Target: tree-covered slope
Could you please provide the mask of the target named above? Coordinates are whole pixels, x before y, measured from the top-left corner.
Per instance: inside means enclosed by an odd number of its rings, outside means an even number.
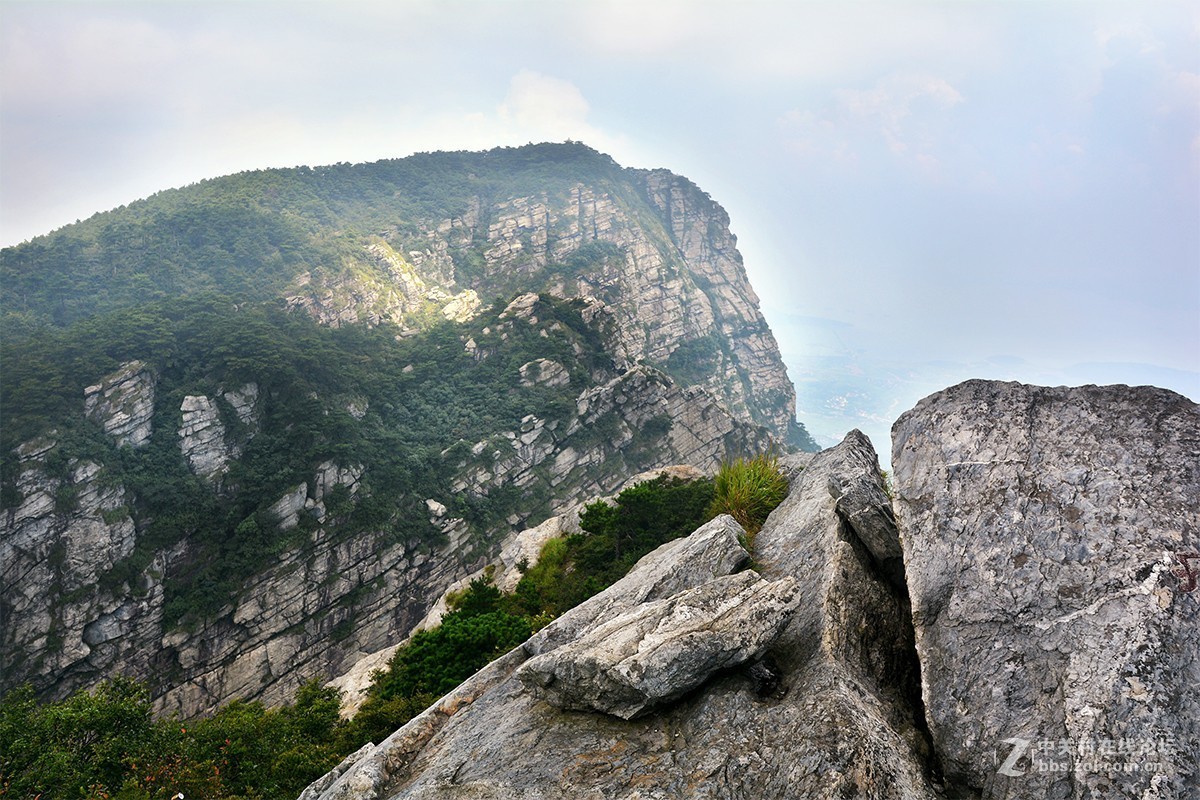
[[[413,333],[444,317],[465,320],[482,304],[528,291],[545,291],[563,297],[594,297],[610,307],[612,346],[621,366],[646,362],[662,368],[685,384],[703,384],[740,415],[771,428],[780,439],[812,449],[812,441],[794,419],[794,392],[741,262],[724,210],[688,180],[664,171],[628,170],[580,143],[503,148],[481,153],[433,153],[377,163],[246,172],[160,193],[0,252],[0,306],[5,340],[17,339],[94,316],[199,293],[228,295],[240,303],[284,299],[330,325],[388,320]]]
[[[619,485],[630,475],[673,462],[710,470],[723,460],[805,436],[792,415],[794,396],[719,206],[689,182],[668,172],[627,170],[583,145],[562,144],[470,153],[431,154],[373,164],[245,173],[165,192],[0,252],[3,339],[0,345],[0,690],[29,680],[40,694],[59,697],[119,672],[147,681],[158,708],[194,715],[232,697],[284,700],[305,680],[344,672],[356,657],[402,639],[450,583],[471,571],[510,534]]]
[[[618,188],[624,172],[611,159],[582,145],[544,145],[479,152],[421,154],[394,161],[244,172],[162,192],[0,252],[0,300],[6,332],[68,323],[92,315],[199,292],[220,292],[251,301],[280,297],[297,275],[316,270],[334,276],[369,263],[361,244],[375,239],[417,245],[431,239],[429,226],[468,214],[473,205],[541,194],[565,196],[579,183]],[[471,252],[467,251],[455,267],[470,275]]]

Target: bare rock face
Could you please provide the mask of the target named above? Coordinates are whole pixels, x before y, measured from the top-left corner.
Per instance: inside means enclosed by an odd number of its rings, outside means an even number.
[[[474,444],[471,457],[450,488],[455,492],[482,494],[506,484],[525,486],[537,479],[538,471],[548,471],[550,486],[575,486],[574,497],[602,496],[620,485],[624,478],[611,468],[628,454],[652,446],[660,463],[685,463],[712,472],[732,453],[760,452],[770,448],[772,440],[766,429],[744,422],[705,389],[696,386],[681,388],[663,372],[641,365],[603,385],[587,389],[576,400],[576,414],[564,422],[547,422],[531,414],[525,418],[519,429]],[[553,503],[555,513],[573,503],[568,497]],[[590,432],[601,427],[609,431],[599,442]]]
[[[152,430],[156,378],[152,370],[143,361],[132,361],[122,365],[120,370],[106,377],[98,384],[87,387],[84,391],[84,407],[86,415],[100,424],[108,435],[113,437],[118,446],[125,445],[140,447],[149,441]]]
[[[714,580],[670,598],[638,606],[606,623],[594,627],[578,640],[529,661],[515,673],[533,694],[559,708],[601,711],[627,720],[644,714],[658,706],[668,704],[704,683],[714,673],[761,657],[779,633],[800,601],[794,579],[766,582],[755,573],[745,572]]]
[[[612,798],[825,797],[932,798],[937,796],[928,776],[926,744],[914,706],[916,668],[906,598],[885,578],[852,524],[842,517],[828,487],[879,472],[869,443],[857,432],[836,448],[820,454],[794,480],[790,495],[757,536],[755,547],[762,575],[741,571],[751,557],[739,542],[740,529],[729,517],[719,517],[687,538],[668,543],[642,559],[624,579],[556,620],[517,649],[498,659],[377,746],[357,754],[305,792],[303,800],[374,800],[378,798]],[[602,661],[616,693],[653,688],[658,704],[638,710],[618,705],[603,710],[569,711],[545,701],[545,665],[554,665],[552,686],[566,681],[587,686],[570,674]],[[746,648],[734,646],[736,624],[714,639],[707,636],[711,620],[745,619]],[[856,525],[886,529],[890,510],[857,508]],[[689,661],[721,660],[713,653],[739,651],[716,673],[679,668]],[[589,692],[587,707],[594,709],[606,692]]]
[[[994,798],[1192,798],[1200,779],[1200,644],[1195,623],[1200,592],[1194,591],[1200,548],[1200,406],[1170,392],[1148,387],[1049,388],[971,380],[927,398],[896,422],[892,463],[929,727],[946,776]]]
[[[225,443],[225,429],[214,401],[205,396],[189,396],[184,397],[181,406],[182,423],[179,432],[181,449],[192,471],[200,477],[211,479],[221,474],[227,468],[228,458]]]
[[[178,430],[180,448],[192,472],[210,482],[217,482],[226,473],[230,461],[241,456],[243,443],[253,437],[257,431],[258,413],[257,409],[258,385],[252,382],[241,387],[219,393],[233,411],[234,420],[233,425],[241,428],[237,435],[230,431],[222,420],[217,400],[203,395],[185,395],[180,407],[181,424]]]
[[[548,359],[541,358],[523,365],[519,370],[522,386],[541,385],[549,387],[565,386],[571,381],[568,371],[558,362]]]
[[[98,579],[132,552],[137,539],[124,488],[112,482],[101,465],[88,461],[70,461],[65,471],[53,469],[47,461],[56,444],[52,439],[39,439],[20,448],[17,487],[24,500],[6,514],[0,527],[0,676],[21,676],[38,688],[57,685],[60,696],[78,687],[98,664],[155,646],[152,640],[130,635],[144,625],[155,626],[161,618],[162,560],[157,560],[145,574],[133,577],[137,585],[97,586]],[[47,603],[48,597],[66,598],[58,603]]]

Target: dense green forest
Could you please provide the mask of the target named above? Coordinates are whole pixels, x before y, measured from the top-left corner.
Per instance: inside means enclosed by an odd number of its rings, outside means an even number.
[[[535,307],[541,326],[501,324],[502,300],[470,324],[439,323],[419,335],[403,337],[390,325],[326,327],[273,303],[235,305],[225,296],[203,296],[159,303],[81,320],[67,327],[0,344],[5,373],[0,392],[5,417],[3,506],[10,509],[22,501],[16,483],[15,445],[54,428],[49,473],[65,477],[76,458],[103,464],[105,480],[125,485],[140,532],[136,551],[103,579],[114,586],[134,580],[157,550],[188,537],[196,549],[196,569],[181,570],[167,583],[169,623],[202,617],[222,607],[241,583],[285,549],[306,543],[315,520],[306,516],[297,528],[282,532],[266,510],[289,488],[311,479],[315,466],[325,461],[364,467],[362,484],[353,497],[334,493],[325,525],[347,535],[364,529],[394,531],[398,538],[436,538],[423,498],[440,497],[457,514],[483,531],[513,513],[537,515],[549,497],[499,490],[483,501],[464,495],[448,496],[449,476],[470,453],[468,445],[505,430],[516,430],[532,408],[549,421],[573,413],[575,396],[610,366],[594,330],[584,324],[572,302],[544,299]],[[192,473],[179,447],[180,403],[185,394],[217,395],[218,387],[237,387],[249,381],[258,384],[260,409],[255,431],[243,431],[243,456],[231,461],[220,492]],[[153,434],[147,447],[119,449],[81,409],[82,389],[134,357],[149,363],[159,376]],[[572,380],[563,386],[522,385],[518,367],[540,357],[567,365]],[[247,427],[226,407],[223,420],[231,431]],[[470,337],[490,354],[478,359],[463,347]],[[351,413],[351,403],[366,409],[360,420]]]
[[[90,316],[210,291],[252,302],[279,298],[295,277],[306,271],[319,278],[362,263],[364,243],[385,235],[406,250],[426,247],[430,224],[464,215],[474,200],[541,194],[565,196],[580,181],[594,182],[621,196],[630,192],[613,160],[581,144],[568,143],[472,152],[423,154],[376,163],[252,171],[168,190],[0,252],[0,300],[5,338],[70,323]],[[470,248],[457,255],[456,268],[470,279],[479,254]],[[503,283],[479,287],[485,295],[514,293],[516,289]]]
[[[527,570],[512,595],[499,592],[485,575],[456,597],[440,626],[417,634],[397,651],[385,669],[376,673],[365,704],[350,721],[338,718],[339,693],[312,682],[300,688],[293,703],[277,709],[235,700],[201,720],[153,719],[148,689],[128,679],[116,679],[57,703],[39,704],[29,689],[13,690],[0,700],[0,797],[39,797],[43,800],[152,800],[166,800],[182,792],[186,798],[288,800],[367,741],[380,741],[494,658],[524,641],[532,632],[622,577],[637,560],[664,542],[687,534],[738,499],[726,496],[708,479],[690,482],[661,478],[626,489],[612,506],[598,502],[587,507],[580,520],[584,533],[548,541],[537,564]],[[723,474],[743,469],[732,464]],[[727,475],[716,486],[732,484]]]

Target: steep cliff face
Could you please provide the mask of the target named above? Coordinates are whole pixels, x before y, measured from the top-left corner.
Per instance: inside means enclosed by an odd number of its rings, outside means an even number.
[[[6,448],[3,477],[5,582],[0,589],[0,689],[26,680],[56,698],[119,671],[148,679],[161,707],[191,715],[232,697],[284,700],[306,677],[336,675],[359,656],[399,641],[452,581],[469,573],[508,536],[582,500],[610,492],[630,474],[678,462],[711,471],[722,459],[807,439],[795,420],[793,390],[743,267],[724,210],[685,178],[663,171],[628,170],[581,144],[563,144],[470,153],[429,154],[375,164],[245,173],[154,196],[0,254],[5,313],[21,358],[5,357]]]
[[[383,240],[363,247],[353,268],[321,278],[306,270],[290,286],[288,303],[306,309],[327,324],[388,320],[414,331],[439,316],[463,321],[479,310],[479,297],[510,296],[513,292],[542,291],[562,297],[596,298],[604,303],[609,348],[622,370],[644,362],[663,368],[680,383],[702,385],[740,417],[768,427],[780,441],[809,444],[795,420],[794,390],[747,275],[724,209],[687,179],[666,171],[621,170],[614,166],[601,176],[529,195],[512,196],[482,190],[470,195],[461,216],[424,222],[418,232],[396,228],[383,231]]]
[[[45,675],[72,684],[71,675],[81,669],[90,670],[92,660],[109,661],[122,656],[140,658],[141,641],[121,641],[120,629],[126,625],[157,624],[161,618],[162,586],[151,571],[119,596],[95,590],[101,578],[132,553],[137,536],[124,487],[106,482],[102,465],[88,461],[48,464],[57,443],[50,437],[33,441],[20,449],[18,486],[23,497],[20,505],[6,512],[0,544],[2,644],[0,648],[0,672],[9,686],[19,678]],[[123,429],[114,435],[124,438],[128,435]],[[162,563],[155,564],[161,578]]]
[[[1194,696],[1200,652],[1194,633],[1200,498],[1200,406],[1170,392],[1144,387],[1045,388],[973,380],[925,399],[894,426],[894,488],[885,484],[869,442],[857,432],[793,470],[790,493],[754,540],[755,575],[733,521],[723,517],[647,556],[621,581],[565,615],[484,669],[383,741],[358,751],[307,790],[301,800],[380,800],[387,798],[865,797],[870,798],[1192,798],[1196,790],[1200,714]]]
[[[193,716],[237,696],[283,703],[305,679],[345,673],[360,657],[402,640],[451,583],[478,568],[507,534],[589,498],[609,493],[635,472],[668,463],[688,463],[708,472],[734,454],[764,450],[773,442],[766,429],[746,423],[700,386],[682,387],[654,367],[637,366],[620,375],[609,366],[581,374],[585,341],[556,318],[537,294],[518,296],[482,329],[454,341],[465,370],[486,369],[520,339],[558,347],[558,360],[542,358],[514,365],[498,379],[545,401],[547,391],[571,401],[537,406],[514,427],[475,441],[460,441],[432,459],[446,476],[429,495],[410,498],[426,517],[427,535],[390,520],[346,530],[347,511],[379,494],[378,463],[363,465],[350,453],[320,461],[298,483],[284,486],[215,550],[193,536],[167,538],[136,510],[136,496],[117,479],[121,456],[149,439],[131,439],[128,431],[148,429],[152,419],[177,419],[161,431],[160,453],[174,449],[207,494],[233,504],[248,470],[238,460],[247,448],[283,434],[299,420],[287,415],[274,422],[265,409],[272,400],[253,382],[196,395],[178,387],[165,397],[143,363],[127,364],[100,384],[120,388],[120,402],[88,407],[89,417],[116,450],[102,452],[115,466],[70,457],[50,436],[20,448],[19,504],[7,511],[0,537],[4,567],[2,648],[4,685],[27,681],[50,696],[62,696],[116,672],[137,677],[152,685],[160,709]],[[167,608],[188,586],[188,575],[213,557],[238,557],[239,540],[263,539],[280,549],[238,584],[229,602],[202,616],[179,617]],[[346,424],[381,424],[367,399],[345,400]],[[490,522],[470,516],[471,504],[494,511],[505,496],[515,513]],[[88,387],[88,399],[104,390]]]

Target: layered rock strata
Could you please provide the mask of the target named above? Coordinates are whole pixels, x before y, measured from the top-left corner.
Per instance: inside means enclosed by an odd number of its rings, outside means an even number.
[[[101,383],[87,387],[84,391],[84,411],[87,416],[100,422],[106,433],[113,437],[118,446],[140,447],[148,441],[152,432],[156,377],[152,369],[142,361],[133,361],[125,364],[115,373],[106,377]]]
[[[666,599],[640,605],[590,630],[577,640],[526,662],[515,674],[535,696],[563,709],[596,710],[625,719],[643,715],[657,707],[671,703],[707,681],[713,674],[761,658],[776,638],[799,602],[795,580],[765,581],[751,571],[716,579]]]
[[[429,498],[431,517],[446,536],[437,548],[380,531],[364,531],[348,539],[323,526],[329,492],[342,485],[352,498],[359,490],[363,467],[329,461],[317,465],[310,478],[280,496],[267,512],[281,530],[294,530],[306,515],[318,524],[305,545],[282,552],[269,568],[245,581],[235,600],[196,630],[165,629],[163,579],[197,558],[186,542],[154,553],[144,569],[112,574],[112,568],[132,553],[138,537],[125,488],[106,479],[101,464],[74,462],[65,476],[52,473],[54,441],[49,439],[23,447],[17,488],[25,499],[7,514],[0,531],[4,582],[0,587],[0,659],[6,684],[28,681],[51,697],[62,697],[116,672],[147,680],[160,710],[192,717],[235,697],[285,703],[306,679],[344,674],[363,658],[398,644],[431,611],[447,587],[479,570],[502,545],[481,546],[472,530],[435,498]],[[448,491],[485,495],[500,486],[540,487],[556,495],[545,511],[555,515],[578,505],[579,499],[605,496],[620,486],[629,472],[662,463],[689,463],[709,472],[732,454],[763,449],[771,442],[764,429],[742,423],[701,387],[682,388],[651,367],[640,367],[582,394],[573,417],[549,423],[530,414],[519,429],[476,444]],[[256,429],[257,386],[250,384],[214,396],[188,395],[181,405],[180,448],[194,472],[218,485],[229,463]],[[150,414],[129,415],[153,392],[145,365],[131,364],[102,385],[143,388],[109,394],[125,401],[95,408],[95,420],[119,442],[129,443],[127,428],[107,420],[150,419]],[[611,432],[606,438],[588,435],[593,426]],[[218,403],[227,402],[233,414],[222,419]]]

